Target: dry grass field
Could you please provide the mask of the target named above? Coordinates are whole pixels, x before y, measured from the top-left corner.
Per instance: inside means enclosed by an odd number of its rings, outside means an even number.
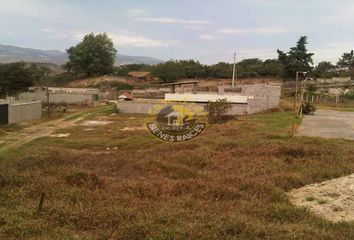
[[[0,239],[34,239],[38,240],[51,239],[144,239],[148,240],[169,239],[343,239],[354,239],[354,225],[350,223],[332,223],[314,216],[308,210],[291,205],[286,195],[289,190],[309,184],[354,173],[354,145],[352,141],[301,137],[290,138],[291,112],[272,112],[242,117],[222,124],[210,125],[201,136],[190,142],[178,144],[165,143],[156,139],[140,127],[144,124],[144,117],[121,115],[110,116],[110,111],[105,110],[91,115],[91,120],[108,121],[113,123],[103,126],[88,126],[78,125],[62,130],[58,133],[70,133],[69,137],[58,138],[46,137],[35,140],[15,150],[0,153]],[[46,193],[42,211],[36,214],[40,193]],[[131,131],[122,131],[128,126]]]

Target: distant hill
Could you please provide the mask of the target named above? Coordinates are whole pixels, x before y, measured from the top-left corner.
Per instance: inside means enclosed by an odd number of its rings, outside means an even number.
[[[0,44],[0,63],[6,63],[20,61],[30,62],[45,63],[43,62],[49,63],[62,64],[66,63],[68,58],[67,53],[56,50],[43,50],[27,48],[23,48],[14,46]],[[150,57],[142,56],[132,56],[122,55],[118,54],[116,63],[117,65],[136,64],[157,64],[163,62],[163,60],[158,59]]]
[[[119,65],[136,64],[150,64],[148,65],[156,64],[164,62],[163,60],[157,59],[152,57],[142,56],[134,56],[122,55],[118,54],[116,63]]]

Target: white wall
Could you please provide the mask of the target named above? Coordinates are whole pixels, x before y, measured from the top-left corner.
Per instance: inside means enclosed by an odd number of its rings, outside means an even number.
[[[76,104],[89,105],[93,105],[95,101],[94,100],[94,94],[72,93],[50,93],[49,97],[49,101],[52,103],[59,103]],[[47,100],[47,96],[45,92],[24,92],[20,94],[19,95],[19,100],[22,101],[37,101],[46,102]]]
[[[23,121],[31,120],[41,118],[42,114],[42,105],[40,101],[35,101],[37,102],[19,103],[13,103],[9,104],[9,117],[8,119],[9,123],[15,123]]]

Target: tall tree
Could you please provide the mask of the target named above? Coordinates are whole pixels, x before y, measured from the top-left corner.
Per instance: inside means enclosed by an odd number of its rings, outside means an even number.
[[[349,72],[351,78],[353,79],[354,77],[354,52],[352,49],[351,51],[347,53],[343,53],[342,57],[339,60],[337,64],[338,67],[344,70]]]
[[[339,60],[337,64],[339,67],[343,68],[347,68],[349,70],[353,69],[354,65],[354,52],[353,50],[348,53],[343,53],[342,57]]]
[[[88,76],[93,75],[102,75],[111,73],[113,71],[113,67],[116,57],[117,50],[114,48],[112,40],[106,35],[106,33],[94,35],[95,34],[91,33],[86,35],[80,43],[73,47],[66,50],[69,55],[69,61],[66,66],[67,66],[68,70],[77,73],[86,73]]]
[[[185,77],[184,70],[182,64],[178,61],[170,60],[166,62],[156,65],[153,71],[153,74],[161,79],[162,81],[167,82],[172,82],[174,81]]]
[[[43,78],[46,70],[33,64],[29,65],[22,62],[15,62],[17,63],[1,64],[0,67],[0,96],[13,95],[25,90],[29,87],[38,82]]]
[[[305,36],[301,36],[297,43],[295,47],[290,48],[290,51],[286,53],[278,49],[277,51],[278,53],[278,61],[284,65],[285,72],[285,77],[292,78],[294,78],[297,71],[301,71],[308,72],[312,70],[313,61],[312,59],[313,53],[308,53],[308,51],[306,47],[307,41],[307,37]]]

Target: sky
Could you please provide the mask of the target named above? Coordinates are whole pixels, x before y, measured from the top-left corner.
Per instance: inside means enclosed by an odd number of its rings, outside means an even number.
[[[155,57],[163,60],[176,59],[194,59],[206,64],[215,63],[221,61],[231,62],[233,58],[233,51],[237,52],[237,60],[254,57],[264,59],[277,57],[277,49],[286,50],[295,45],[300,36],[304,35],[308,36],[308,51],[315,53],[314,58],[315,63],[322,61],[336,62],[343,52],[347,52],[354,48],[354,0],[348,0],[114,0],[0,0],[0,43],[4,44],[31,48],[62,51],[78,43],[84,35],[91,32],[96,33],[106,32],[112,39],[116,48],[120,54]]]

